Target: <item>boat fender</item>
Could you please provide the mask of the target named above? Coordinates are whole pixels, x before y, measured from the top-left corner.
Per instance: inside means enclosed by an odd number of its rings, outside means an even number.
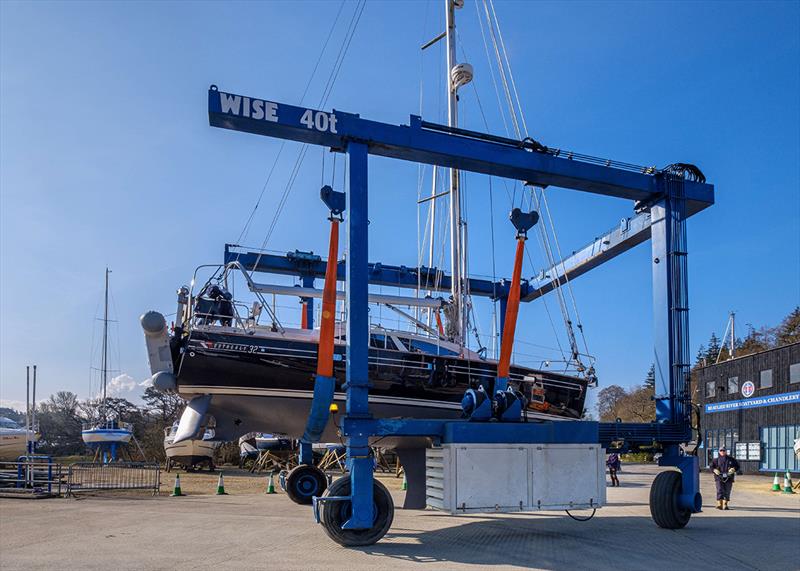
[[[165,371],[160,371],[154,374],[151,377],[152,384],[155,388],[161,391],[174,391],[177,387],[177,382],[173,373]]]
[[[140,322],[145,334],[145,341],[148,354],[148,359],[151,371],[154,375],[160,372],[165,371],[171,373],[174,371],[168,331],[166,321],[164,317],[161,313],[154,311],[148,311],[140,317]]]

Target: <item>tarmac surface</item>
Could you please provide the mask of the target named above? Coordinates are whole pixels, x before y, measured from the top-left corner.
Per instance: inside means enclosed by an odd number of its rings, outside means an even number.
[[[4,571],[42,569],[331,569],[480,569],[487,568],[643,570],[673,569],[782,570],[800,569],[800,496],[768,492],[772,479],[741,476],[732,493],[731,512],[714,510],[713,480],[706,473],[702,475],[703,513],[694,515],[685,530],[671,531],[657,528],[650,517],[648,504],[649,484],[659,469],[651,465],[626,466],[620,476],[622,487],[608,489],[608,503],[590,522],[576,522],[561,513],[451,516],[431,511],[396,511],[393,525],[384,540],[370,547],[346,549],[328,539],[321,527],[314,523],[310,508],[292,504],[284,494],[243,493],[224,496],[190,495],[183,498],[134,496],[93,496],[80,499],[21,500],[0,498],[0,568]],[[397,506],[403,502],[398,479],[383,479],[392,486]]]

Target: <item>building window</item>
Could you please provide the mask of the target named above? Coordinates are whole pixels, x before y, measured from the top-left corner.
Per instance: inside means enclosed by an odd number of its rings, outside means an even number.
[[[770,388],[773,386],[772,373],[772,369],[768,369],[770,370],[765,370],[760,372],[760,389]]]
[[[706,459],[706,466],[709,466],[712,460],[718,456],[718,451],[719,447],[724,445],[730,453],[728,454],[733,454],[735,449],[735,444],[739,439],[738,429],[721,429],[719,430],[707,430],[705,435]]]
[[[760,471],[786,471],[795,472],[800,471],[800,462],[794,452],[794,441],[800,437],[800,425],[761,427],[760,432],[760,437],[763,447],[762,459],[760,465]]]
[[[727,382],[728,394],[735,394],[739,392],[739,386],[738,377],[730,377]]]
[[[710,382],[706,382],[706,398],[710,398],[715,396],[715,382],[713,381],[708,381]]]
[[[789,372],[789,383],[800,383],[800,363],[795,363],[790,365]]]

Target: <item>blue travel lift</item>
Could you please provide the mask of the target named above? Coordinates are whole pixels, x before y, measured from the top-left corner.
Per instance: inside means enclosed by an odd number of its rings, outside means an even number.
[[[370,545],[381,539],[391,526],[394,508],[390,494],[374,477],[369,439],[384,437],[428,437],[438,444],[465,443],[505,444],[592,443],[623,449],[660,446],[663,452],[658,464],[678,469],[659,473],[650,489],[651,516],[661,528],[680,529],[701,509],[698,457],[681,453],[680,445],[691,440],[691,401],[689,379],[686,218],[714,204],[714,189],[692,165],[675,164],[665,169],[643,168],[546,149],[532,140],[521,141],[430,123],[412,114],[409,125],[392,125],[363,119],[357,114],[309,109],[222,92],[213,84],[208,91],[209,121],[212,126],[328,147],[334,152],[347,153],[349,164],[349,187],[344,198],[347,210],[345,260],[347,335],[346,411],[340,422],[340,432],[346,440],[350,474],[332,483],[325,497],[314,497],[314,513],[332,539],[345,546]],[[372,418],[369,409],[368,349],[369,345],[368,284],[402,278],[402,268],[368,263],[368,158],[371,154],[518,180],[534,186],[554,186],[636,201],[637,215],[587,248],[573,254],[530,283],[506,283],[498,299],[507,300],[516,284],[521,302],[535,299],[570,278],[577,276],[650,238],[652,245],[654,356],[657,384],[655,423],[539,422],[532,423]],[[308,427],[316,431],[328,421],[332,392],[330,380],[318,374]],[[269,261],[276,266],[259,268],[300,274],[310,281],[321,274],[321,259],[291,260],[289,256]],[[330,200],[342,201],[340,192],[323,198],[335,216]],[[328,258],[330,268],[337,266],[335,252]],[[342,276],[341,267],[327,273]],[[307,430],[306,441],[316,436]],[[414,267],[413,272],[434,270]]]

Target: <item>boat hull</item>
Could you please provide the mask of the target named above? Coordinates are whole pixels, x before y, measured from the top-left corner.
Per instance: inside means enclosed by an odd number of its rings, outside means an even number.
[[[5,461],[16,460],[20,456],[26,454],[28,438],[25,432],[16,432],[14,433],[8,433],[0,434],[0,460],[7,460]]]
[[[176,444],[172,442],[172,439],[167,439],[164,443],[165,452],[167,457],[175,461],[183,463],[194,464],[206,461],[213,457],[215,451],[219,444],[219,441],[212,441],[193,439],[180,442]]]
[[[317,343],[208,331],[193,331],[177,361],[177,391],[186,399],[201,395],[211,395],[208,413],[214,417],[217,438],[233,440],[251,431],[262,431],[299,438],[303,433],[312,402],[317,355]],[[369,348],[369,376],[371,384],[369,399],[371,413],[377,418],[411,418],[456,419],[461,417],[461,399],[468,388],[482,384],[491,395],[496,372],[496,364],[488,361],[469,361],[456,357]],[[509,382],[530,399],[531,384],[523,381],[526,376],[535,375],[544,378],[549,407],[561,414],[546,414],[533,409],[527,411],[528,417],[554,419],[577,419],[581,415],[586,392],[586,381],[569,376],[512,366]],[[336,381],[335,401],[341,411],[345,411],[345,346],[337,344],[335,351],[334,374]],[[339,442],[335,416],[328,424],[322,436],[322,441]]]
[[[130,442],[132,435],[131,431],[124,429],[95,429],[91,430],[86,430],[82,431],[82,440],[89,446],[109,443],[126,444]]]

